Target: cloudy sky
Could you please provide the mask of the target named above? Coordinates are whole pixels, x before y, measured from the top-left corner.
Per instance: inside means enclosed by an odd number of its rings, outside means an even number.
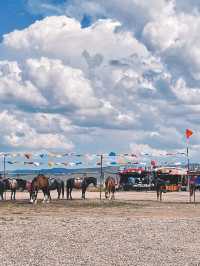
[[[198,161],[200,145],[200,35],[200,0],[194,0],[83,0],[7,0],[0,3],[0,139],[1,151],[20,151],[59,150],[96,153],[113,151],[120,152],[150,152],[155,153],[181,151],[185,148],[185,129],[190,128],[195,132],[190,141],[192,158]]]

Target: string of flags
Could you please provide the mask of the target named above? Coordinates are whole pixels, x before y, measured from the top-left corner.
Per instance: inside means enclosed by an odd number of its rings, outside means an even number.
[[[186,153],[184,152],[175,152],[171,153],[165,152],[154,155],[156,154],[154,154],[142,152],[136,154],[132,153],[117,153],[113,152],[100,154],[86,154],[66,153],[45,153],[41,154],[35,153],[2,153],[1,151],[0,156],[7,156],[13,158],[19,157],[23,157],[26,159],[30,159],[34,157],[38,157],[42,159],[46,157],[58,158],[69,157],[84,157],[93,159],[95,157],[100,157],[101,155],[104,157],[133,157],[137,158],[143,156],[171,156],[182,155],[186,155]]]
[[[38,167],[42,165],[48,165],[48,167],[79,167],[83,165],[89,164],[91,163],[96,166],[101,166],[100,156],[103,156],[103,165],[110,166],[117,166],[136,165],[140,165],[145,166],[148,164],[152,166],[156,164],[156,160],[151,160],[151,157],[157,157],[154,155],[149,153],[143,152],[135,154],[136,153],[119,153],[111,152],[104,154],[89,154],[67,153],[31,153],[25,152],[27,153],[0,153],[0,156],[6,156],[6,163],[10,165],[14,165],[18,164],[26,166],[33,166]],[[157,156],[167,157],[174,156],[183,156],[187,155],[183,152],[166,153],[157,154]],[[182,162],[174,162],[178,165]],[[163,164],[167,164],[170,162],[163,162]],[[143,161],[140,160],[142,156]]]
[[[46,152],[42,153],[20,152],[15,153],[13,152],[4,153],[0,153],[0,157],[6,158],[5,162],[10,165],[21,164],[29,166],[33,166],[38,167],[41,165],[48,165],[48,167],[53,167],[57,166],[66,167],[71,167],[80,166],[84,164],[92,163],[97,166],[101,166],[101,162],[100,157],[103,156],[103,164],[106,165],[116,166],[131,165],[137,164],[140,165],[145,165],[149,164],[154,167],[157,163],[156,158],[164,160],[162,163],[166,165],[169,164],[169,160],[173,157],[181,156],[181,160],[186,158],[188,156],[188,152],[177,151],[175,152],[169,152],[151,153],[147,152],[123,153],[117,153],[112,151],[108,153],[98,154],[85,154],[73,152],[68,153]],[[193,131],[190,129],[185,129],[185,136],[187,140],[193,135]],[[170,163],[180,165],[182,162],[174,162]],[[168,157],[168,161],[164,159]]]

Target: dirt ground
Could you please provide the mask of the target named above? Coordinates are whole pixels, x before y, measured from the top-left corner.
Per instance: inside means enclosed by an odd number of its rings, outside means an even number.
[[[80,192],[73,191],[74,200],[70,201],[64,200],[56,200],[56,193],[52,194],[53,201],[48,204],[42,204],[41,199],[36,206],[28,203],[28,194],[18,192],[16,203],[9,200],[0,203],[0,234],[1,246],[0,251],[1,265],[200,265],[200,235],[199,231],[200,217],[200,192],[196,194],[197,204],[190,204],[187,192],[165,193],[163,202],[157,202],[155,192],[122,192],[116,193],[116,201],[99,200],[99,193],[93,192],[87,192],[87,200],[80,200]],[[10,194],[6,193],[7,200]],[[43,194],[39,194],[40,200]]]

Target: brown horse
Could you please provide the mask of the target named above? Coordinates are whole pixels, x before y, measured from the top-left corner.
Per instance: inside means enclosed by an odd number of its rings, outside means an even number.
[[[39,190],[41,189],[43,192],[44,196],[43,203],[47,202],[47,204],[50,200],[49,184],[48,179],[49,178],[42,174],[40,174],[32,180],[30,190],[30,202],[33,203],[37,204],[37,195]]]
[[[109,196],[109,200],[113,199],[116,197],[114,196],[115,190],[115,178],[114,178],[110,176],[106,178],[105,183],[105,198],[108,198]]]

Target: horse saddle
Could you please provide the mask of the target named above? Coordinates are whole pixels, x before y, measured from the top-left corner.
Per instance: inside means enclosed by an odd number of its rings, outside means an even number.
[[[55,183],[55,178],[49,178],[48,180],[49,186],[53,185],[54,181]]]
[[[80,189],[82,187],[83,179],[81,178],[75,178],[74,181],[74,187],[78,189]]]

